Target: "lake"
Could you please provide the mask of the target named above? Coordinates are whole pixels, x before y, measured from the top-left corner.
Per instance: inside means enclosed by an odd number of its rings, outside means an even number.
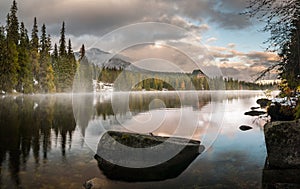
[[[136,92],[128,93],[124,92],[91,94],[72,94],[34,95],[0,96],[0,188],[81,188],[84,182],[96,177],[100,179],[103,188],[113,189],[120,188],[262,188],[263,169],[266,157],[266,151],[263,130],[265,119],[243,115],[252,107],[258,106],[255,101],[265,95],[260,91],[204,91],[166,92]],[[200,141],[203,148],[201,152],[187,162],[179,165],[176,174],[167,171],[163,176],[157,175],[148,180],[142,177],[136,180],[126,181],[121,175],[110,176],[109,170],[102,170],[95,157],[97,150],[99,141],[104,132],[111,131],[136,132],[148,135],[182,138],[187,138]],[[254,128],[244,132],[238,128],[242,125],[248,125]],[[140,165],[140,171],[148,167]],[[177,154],[174,154],[166,159],[168,160]],[[157,164],[164,163],[163,159]],[[124,156],[119,158],[129,158]]]

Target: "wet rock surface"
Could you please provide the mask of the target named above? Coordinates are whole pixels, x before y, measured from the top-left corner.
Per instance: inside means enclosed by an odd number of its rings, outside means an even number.
[[[275,122],[267,123],[264,128],[265,139],[266,143],[268,158],[268,164],[270,168],[275,169],[300,169],[300,119],[295,121],[289,121]]]
[[[261,108],[266,108],[272,101],[268,99],[262,98],[263,99],[259,99],[255,102],[260,105]]]
[[[199,141],[190,140],[179,138],[174,138],[171,140],[167,137],[153,136],[138,134],[121,132],[109,131],[102,136],[99,142],[97,152],[94,158],[97,160],[99,168],[108,179],[132,182],[159,181],[174,178],[180,175],[196,158],[205,149],[203,145],[200,145]],[[131,147],[130,151],[133,148],[153,148],[153,153],[152,155],[139,158],[139,155],[133,151],[131,158],[126,160],[125,156],[128,152],[120,150],[117,143]],[[168,160],[152,166],[147,167],[142,167],[143,164],[147,165],[148,161],[152,161],[157,156],[164,151],[170,150],[170,147],[172,149],[180,148],[179,152],[175,156]],[[137,165],[133,163],[142,162],[141,167],[122,166],[125,160],[128,165]],[[172,144],[161,148],[157,149],[153,147],[165,142]]]

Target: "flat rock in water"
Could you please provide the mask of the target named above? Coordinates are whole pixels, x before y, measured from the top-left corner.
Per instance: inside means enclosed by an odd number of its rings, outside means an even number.
[[[251,126],[249,126],[243,125],[239,127],[240,130],[245,131],[253,129]]]
[[[260,109],[259,108],[261,107],[251,107],[252,112],[254,110]]]
[[[151,136],[142,134],[122,132],[113,131],[109,131],[103,134],[98,144],[97,153],[94,157],[97,160],[99,168],[106,177],[112,180],[131,182],[141,182],[160,181],[175,178],[179,176],[197,157],[201,153],[205,150],[204,146],[200,145],[200,141],[171,137]],[[164,161],[157,161],[160,155],[173,154],[174,150],[179,152]],[[135,148],[139,149],[144,148],[151,149],[151,152],[147,152],[147,156],[142,155],[146,153],[135,153]],[[130,148],[120,148],[119,144],[121,144]],[[86,183],[87,186],[92,184]]]
[[[245,115],[254,116],[258,116],[266,114],[266,112],[262,111],[248,111],[250,112],[245,112]]]

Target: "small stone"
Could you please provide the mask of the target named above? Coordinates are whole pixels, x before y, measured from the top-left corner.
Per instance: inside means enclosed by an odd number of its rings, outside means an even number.
[[[253,129],[251,126],[249,126],[243,125],[239,127],[240,130],[245,131]]]
[[[266,114],[266,112],[262,111],[248,111],[250,112],[245,112],[245,115],[254,116],[258,116]]]
[[[83,188],[86,189],[101,189],[102,187],[102,182],[100,181],[103,181],[99,178],[94,178],[90,180],[85,182],[83,185]]]
[[[260,108],[261,107],[251,107],[251,110],[256,110]]]

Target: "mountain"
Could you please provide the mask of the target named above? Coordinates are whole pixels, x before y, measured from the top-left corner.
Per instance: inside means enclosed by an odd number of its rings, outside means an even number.
[[[93,48],[86,50],[85,54],[88,59],[90,63],[97,65],[104,68],[110,68],[123,69],[131,65],[130,61],[132,60],[128,57],[118,54],[112,54],[108,52],[105,52],[97,48]],[[80,52],[74,52],[76,59],[79,59],[80,54],[78,53]]]
[[[90,63],[99,66],[99,67],[112,69],[114,68],[120,70],[124,70],[125,69],[137,72],[149,73],[153,73],[158,71],[151,71],[135,65],[131,63],[132,61],[130,58],[120,54],[114,54],[107,52],[101,50],[97,48],[92,48],[87,50],[86,50],[85,54]],[[199,69],[192,71],[192,75],[199,77],[197,78],[206,77],[206,75]],[[78,61],[80,53],[79,52],[74,52],[75,56]],[[171,72],[164,72],[167,73],[173,73]]]

